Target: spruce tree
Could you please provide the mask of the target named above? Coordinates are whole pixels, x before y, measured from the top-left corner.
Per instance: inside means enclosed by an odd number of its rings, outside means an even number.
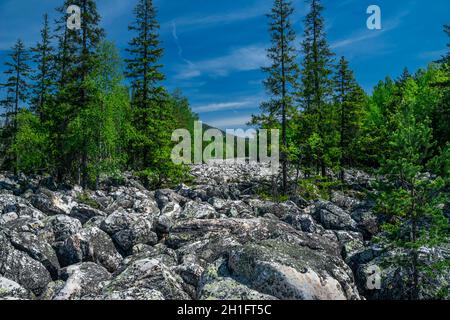
[[[160,60],[163,55],[163,50],[160,46],[159,33],[159,24],[156,17],[157,13],[152,0],[140,0],[134,10],[135,18],[134,23],[129,26],[129,30],[133,32],[134,36],[129,43],[129,47],[127,51],[130,57],[125,60],[127,64],[127,77],[132,81],[133,95],[132,105],[134,121],[137,131],[142,134],[140,143],[134,144],[139,150],[133,150],[138,154],[142,155],[139,166],[148,166],[149,160],[151,138],[146,136],[148,132],[151,108],[160,108],[158,102],[161,98],[163,91],[161,82],[166,77],[159,71],[162,67]]]
[[[3,166],[7,169],[13,169],[16,171],[16,159],[15,154],[11,151],[11,147],[14,142],[18,127],[18,122],[17,117],[20,109],[26,106],[28,98],[29,88],[29,82],[30,68],[28,64],[29,60],[29,54],[26,49],[24,43],[19,39],[13,47],[11,53],[9,54],[10,60],[5,63],[6,70],[3,72],[6,76],[6,82],[0,86],[6,90],[6,97],[0,103],[5,110],[4,116],[5,120],[3,129],[1,133],[2,145],[2,150],[0,150],[3,156]]]
[[[133,32],[134,36],[129,43],[127,50],[129,58],[125,60],[127,64],[126,76],[130,79],[133,93],[131,105],[134,129],[131,140],[132,166],[142,177],[146,185],[161,186],[169,181],[174,169],[170,159],[171,143],[171,135],[175,122],[170,107],[170,98],[161,83],[165,78],[161,71],[162,65],[160,61],[163,55],[163,50],[159,38],[159,24],[157,20],[157,12],[152,0],[139,0],[134,12],[136,20],[129,26],[129,30]]]
[[[339,141],[340,157],[341,179],[344,179],[344,168],[353,165],[355,159],[354,152],[355,152],[357,136],[362,124],[362,114],[366,101],[364,92],[355,79],[352,70],[350,70],[348,60],[341,56],[334,79],[335,93],[334,93],[337,106],[338,128],[340,137]]]
[[[54,90],[54,80],[56,75],[54,67],[54,50],[51,43],[53,38],[51,34],[48,17],[45,13],[44,18],[43,27],[41,31],[41,41],[33,48],[31,50],[33,54],[32,58],[33,62],[37,65],[37,69],[32,78],[34,82],[32,90],[32,97],[31,102],[32,108],[39,116],[42,122],[45,117],[45,107],[48,103]]]
[[[443,177],[434,177],[424,172],[428,169],[428,161],[433,143],[432,132],[428,121],[417,122],[412,105],[404,105],[398,115],[398,129],[392,133],[389,141],[390,151],[386,152],[379,172],[384,177],[377,203],[378,212],[388,217],[383,227],[384,233],[377,238],[382,243],[390,250],[401,249],[400,253],[388,258],[385,262],[406,270],[408,291],[405,298],[416,300],[420,298],[435,298],[446,288],[434,288],[433,279],[441,273],[449,270],[450,260],[439,260],[432,263],[420,256],[421,248],[435,248],[442,244],[448,243],[449,222],[440,205],[449,199],[444,193],[446,181],[448,184],[448,171]],[[421,297],[421,289],[431,289],[435,296],[427,297]],[[439,166],[438,162],[445,160],[448,165],[448,159],[444,158],[432,159],[433,166]]]
[[[302,49],[303,59],[301,74],[302,75],[301,90],[301,108],[303,112],[302,131],[303,129],[303,141],[314,141],[317,165],[324,177],[326,173],[327,160],[333,155],[326,153],[331,151],[336,139],[336,134],[333,130],[332,119],[330,117],[333,113],[331,109],[332,85],[331,77],[333,70],[333,54],[330,49],[326,37],[324,19],[322,15],[324,8],[319,0],[309,0],[310,10],[304,21],[305,25],[304,39],[301,45]],[[306,147],[311,149],[311,145]]]
[[[12,52],[9,54],[10,60],[4,63],[6,69],[4,73],[7,77],[6,83],[1,85],[6,91],[6,98],[1,103],[7,111],[6,116],[7,118],[6,123],[11,124],[15,129],[16,125],[16,117],[20,107],[27,102],[29,90],[30,89],[29,78],[31,69],[28,64],[30,58],[24,44],[20,38],[12,48]]]
[[[282,184],[283,194],[286,194],[288,190],[287,171],[288,159],[288,134],[289,124],[294,112],[293,103],[297,88],[298,72],[298,66],[296,62],[297,56],[297,52],[295,48],[295,41],[296,37],[295,32],[292,26],[291,17],[294,11],[291,1],[281,0],[275,0],[271,12],[268,16],[270,20],[269,27],[271,38],[272,47],[268,48],[267,55],[271,63],[269,67],[264,67],[263,70],[269,77],[263,82],[265,87],[272,99],[261,104],[262,115],[253,117],[252,123],[261,125],[264,127],[270,127],[274,125],[279,128],[281,127],[282,147],[281,153],[282,171]]]

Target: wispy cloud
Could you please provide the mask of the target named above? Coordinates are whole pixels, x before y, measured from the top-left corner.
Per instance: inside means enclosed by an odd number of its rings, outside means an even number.
[[[263,16],[270,10],[270,4],[262,1],[258,1],[257,5],[249,8],[247,7],[234,11],[225,13],[215,14],[203,16],[199,16],[181,17],[169,22],[163,23],[162,26],[163,29],[169,29],[172,25],[174,20],[177,26],[184,27],[184,29],[194,29],[206,27],[213,25],[221,24],[225,24],[248,20],[254,18],[258,17]]]
[[[202,75],[207,75],[213,77],[223,77],[228,75],[232,72],[241,71],[247,71],[256,70],[267,64],[267,60],[265,47],[260,45],[252,45],[246,47],[238,48],[233,50],[227,55],[215,58],[194,62],[189,62],[180,67],[175,77],[177,79],[189,79],[201,76]]]
[[[383,22],[382,29],[380,30],[371,30],[365,29],[358,32],[354,34],[349,37],[336,41],[331,44],[331,48],[334,49],[344,48],[352,46],[364,41],[373,39],[377,38],[381,36],[387,32],[392,30],[396,28],[400,25],[403,20],[403,18],[410,14],[410,11],[407,10],[402,12],[395,17]]]
[[[236,101],[216,103],[212,103],[204,105],[196,106],[193,107],[193,111],[199,113],[205,113],[221,111],[228,110],[238,110],[256,108],[260,103],[263,99],[262,95],[256,95],[258,96],[246,97]]]

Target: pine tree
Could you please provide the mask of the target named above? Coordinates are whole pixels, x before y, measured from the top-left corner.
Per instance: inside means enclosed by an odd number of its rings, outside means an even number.
[[[341,57],[334,80],[335,90],[335,98],[337,105],[338,127],[340,138],[339,144],[340,152],[340,157],[341,179],[344,179],[344,167],[353,165],[355,158],[354,154],[356,145],[357,136],[362,124],[362,114],[366,101],[364,92],[355,80],[353,72],[350,70],[348,61],[343,57]]]
[[[332,82],[330,77],[332,73],[333,54],[330,49],[326,38],[324,22],[322,15],[324,8],[319,0],[310,0],[310,11],[304,20],[305,24],[304,39],[302,43],[303,62],[301,72],[302,76],[301,91],[301,105],[304,115],[303,128],[304,132],[303,141],[316,137],[318,143],[315,145],[321,146],[317,150],[317,165],[321,170],[322,176],[326,176],[326,158],[330,156],[326,154],[327,150],[331,151],[336,136],[335,132],[332,132],[333,127],[328,117],[332,114],[331,110]]]
[[[21,107],[25,107],[28,99],[30,68],[28,64],[29,58],[29,54],[26,50],[24,43],[19,39],[13,47],[10,55],[9,53],[10,61],[5,62],[6,69],[4,72],[7,78],[6,83],[1,85],[6,91],[6,97],[0,103],[6,111],[4,115],[6,117],[3,129],[1,133],[2,145],[2,150],[0,150],[4,158],[2,160],[6,169],[14,169],[16,172],[16,158],[11,151],[11,147],[14,142],[18,127],[17,117]]]
[[[159,71],[162,67],[160,60],[163,54],[163,50],[160,46],[159,33],[159,24],[156,18],[157,12],[152,0],[140,0],[134,10],[135,20],[133,24],[129,26],[129,30],[136,34],[129,43],[129,48],[127,48],[130,58],[126,60],[127,66],[127,77],[132,81],[133,95],[132,103],[134,122],[138,132],[142,133],[139,150],[133,150],[138,154],[142,154],[141,165],[148,166],[149,159],[151,138],[147,136],[149,124],[151,108],[160,108],[159,100],[160,102],[163,89],[160,83],[164,79],[164,75]]]
[[[16,128],[16,117],[21,106],[21,104],[26,103],[28,99],[29,87],[29,78],[31,69],[28,64],[29,62],[29,54],[25,47],[24,43],[19,39],[12,49],[12,53],[8,55],[12,60],[5,62],[6,69],[4,73],[7,77],[7,82],[1,86],[6,89],[6,99],[0,103],[7,109],[6,117],[7,117],[6,123],[12,123],[13,128]]]
[[[419,257],[419,250],[423,247],[433,248],[448,241],[449,222],[439,205],[447,201],[443,192],[446,180],[448,183],[448,175],[443,177],[433,177],[424,173],[427,168],[427,162],[432,145],[432,132],[428,121],[417,122],[412,105],[404,105],[401,111],[397,114],[399,126],[397,130],[391,134],[390,145],[390,152],[386,152],[380,172],[385,178],[378,200],[378,211],[389,217],[387,223],[383,226],[384,236],[380,236],[378,240],[385,244],[388,249],[400,249],[407,254],[394,255],[394,260],[386,261],[407,271],[408,298],[415,300],[420,299],[420,290],[427,286],[433,286],[432,279],[449,266],[449,261],[438,261],[432,264]],[[432,288],[437,292],[442,288]],[[435,166],[437,161],[433,161]]]
[[[32,108],[39,116],[42,122],[44,120],[45,114],[45,108],[49,101],[54,89],[54,80],[56,76],[54,66],[54,50],[51,43],[53,37],[50,33],[50,28],[47,14],[45,13],[43,27],[41,31],[41,41],[33,48],[31,50],[34,54],[32,58],[34,63],[37,65],[37,70],[32,78],[35,82],[32,89],[32,97],[31,102]]]
[[[298,66],[296,62],[297,54],[294,44],[296,37],[291,21],[291,17],[294,11],[291,1],[281,0],[275,0],[271,13],[268,16],[270,20],[269,29],[271,36],[272,47],[268,49],[267,55],[272,64],[268,67],[264,67],[263,70],[269,77],[264,81],[265,88],[272,98],[270,100],[261,104],[262,115],[253,117],[252,123],[261,125],[267,127],[274,125],[281,127],[282,147],[281,153],[282,171],[282,185],[283,193],[286,194],[288,190],[287,172],[288,158],[288,133],[290,120],[294,112],[293,103],[294,98],[297,88],[298,70]]]

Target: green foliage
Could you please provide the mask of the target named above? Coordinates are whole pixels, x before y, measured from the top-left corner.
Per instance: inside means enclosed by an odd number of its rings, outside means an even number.
[[[50,27],[47,14],[45,14],[43,26],[41,32],[41,41],[33,48],[31,50],[33,54],[33,62],[37,64],[37,66],[32,78],[34,82],[32,86],[32,92],[31,105],[33,110],[40,116],[41,120],[45,120],[45,108],[48,104],[48,101],[52,98],[52,94],[54,89],[56,75],[54,65],[55,60],[54,49],[52,46],[51,42],[53,38],[51,34]]]
[[[297,51],[295,48],[296,35],[291,22],[291,17],[294,11],[293,7],[291,2],[286,0],[275,0],[271,12],[268,16],[270,20],[269,25],[272,46],[267,50],[267,56],[271,63],[270,66],[262,68],[267,75],[264,85],[268,94],[270,95],[270,99],[262,103],[260,107],[262,112],[261,116],[253,116],[252,120],[252,124],[257,124],[264,128],[275,129],[276,126],[281,129],[281,141],[282,185],[283,193],[287,193],[287,164],[289,156],[288,130],[290,129],[290,121],[295,111],[294,102],[297,89],[298,76],[299,69],[296,61],[297,57]]]
[[[324,177],[326,175],[326,167],[333,163],[337,155],[336,151],[336,146],[338,138],[335,129],[335,109],[331,102],[332,91],[333,55],[329,47],[326,37],[324,19],[322,13],[324,8],[319,0],[309,0],[310,10],[304,21],[304,39],[301,45],[301,50],[304,56],[301,71],[302,79],[300,89],[300,101],[302,113],[299,119],[297,130],[301,133],[296,142],[306,152],[310,150],[315,152],[314,156],[304,160],[313,160],[314,162],[306,162],[305,166],[316,166],[321,172]]]
[[[97,181],[102,174],[111,174],[122,168],[126,160],[123,150],[125,146],[123,139],[127,125],[127,116],[129,112],[129,105],[127,89],[121,84],[122,78],[121,61],[117,50],[112,43],[105,42],[100,45],[96,54],[98,58],[98,63],[96,67],[86,80],[85,88],[90,94],[90,101],[87,105],[68,126],[68,142],[72,150],[81,149],[85,150],[88,164],[86,169],[90,182]]]
[[[336,181],[330,180],[320,176],[316,176],[308,178],[299,180],[297,189],[300,196],[301,196],[307,200],[318,200],[316,199],[330,200],[331,194],[332,191],[341,188],[341,181]]]
[[[78,196],[76,200],[77,200],[77,202],[90,206],[92,208],[96,209],[100,209],[100,205],[94,200],[90,197],[89,193],[85,192],[84,192],[79,195]]]
[[[427,119],[418,123],[410,101],[406,100],[402,110],[395,116],[398,124],[397,130],[393,132],[389,140],[390,152],[384,157],[380,171],[385,177],[386,181],[380,185],[381,192],[377,202],[377,211],[389,217],[387,223],[383,226],[384,236],[379,239],[389,247],[400,248],[407,251],[407,255],[399,256],[395,263],[404,265],[408,272],[411,299],[417,299],[420,285],[428,282],[420,277],[426,277],[426,273],[421,272],[422,269],[431,267],[419,260],[419,248],[424,247],[435,247],[448,241],[449,222],[439,205],[448,201],[448,194],[444,193],[445,180],[449,177],[432,177],[424,173],[433,145],[431,124]],[[434,166],[444,158],[440,158],[433,161]],[[437,273],[438,269],[433,268],[433,273]]]
[[[14,140],[9,152],[14,155],[16,170],[25,173],[45,173],[48,166],[48,133],[43,128],[40,123],[39,118],[34,115],[28,110],[21,110],[17,116],[17,131],[15,135]]]

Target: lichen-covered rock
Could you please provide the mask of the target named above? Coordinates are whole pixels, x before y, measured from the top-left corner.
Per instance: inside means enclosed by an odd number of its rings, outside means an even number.
[[[13,213],[18,217],[27,217],[32,218],[41,219],[45,218],[45,214],[31,206],[31,203],[27,200],[21,197],[7,194],[0,194],[0,224],[2,224],[2,220],[12,220],[11,217],[7,218],[6,215]]]
[[[116,271],[122,262],[122,257],[117,251],[110,237],[104,232],[96,227],[88,227],[76,234],[70,236],[64,241],[55,244],[59,259],[63,267],[69,266],[81,262],[94,262],[106,268],[110,272]]]
[[[278,218],[282,218],[287,215],[296,215],[301,214],[301,211],[293,201],[289,201],[282,203],[276,203],[268,201],[263,201],[256,199],[251,199],[246,202],[253,208],[255,215],[259,216],[263,216],[267,214],[270,214]]]
[[[57,278],[60,265],[56,254],[52,247],[42,236],[38,236],[30,232],[17,232],[13,231],[8,233],[9,240],[13,247],[23,252],[27,253],[30,257],[39,262],[48,270],[53,279]]]
[[[32,298],[32,294],[27,290],[17,283],[9,279],[2,277],[0,277],[0,300],[9,299],[20,299],[27,300]]]
[[[106,301],[110,300],[117,301],[125,301],[129,300],[136,301],[146,301],[165,300],[163,294],[156,290],[143,287],[134,287],[128,289],[117,291],[108,291],[101,295],[93,296],[95,295],[88,295],[81,298],[84,300],[97,300]]]
[[[228,262],[228,266],[234,276],[245,279],[251,288],[263,293],[274,296],[280,299],[325,300],[351,300],[360,298],[354,282],[351,270],[337,257],[329,255],[321,251],[311,249],[297,244],[289,243],[279,240],[265,240],[256,244],[249,244],[231,251]]]
[[[147,258],[156,259],[160,261],[164,264],[169,267],[176,266],[178,263],[178,258],[177,253],[173,250],[160,243],[154,246],[145,245],[143,244],[139,244],[133,247],[133,254],[130,256],[124,259],[123,264],[127,266],[131,264],[131,263],[135,261],[140,260]]]
[[[340,192],[333,191],[331,194],[331,202],[338,206],[339,207],[345,210],[353,210],[353,209],[361,204],[361,201],[352,197],[347,196],[344,194]]]
[[[309,233],[314,233],[321,234],[324,232],[324,228],[320,225],[315,222],[311,215],[307,214],[299,214],[293,215],[289,214],[284,217],[282,220],[291,225],[298,230]]]
[[[71,197],[66,197],[58,193],[51,191],[47,189],[41,188],[39,192],[33,195],[31,199],[31,204],[36,208],[46,214],[51,216],[54,215],[66,215],[70,214],[71,208],[77,204],[74,201]]]
[[[114,242],[122,254],[127,256],[132,254],[133,247],[137,244],[148,244],[153,245],[157,243],[158,239],[156,233],[152,231],[152,221],[150,216],[143,214],[130,213],[122,211],[118,211],[108,216],[100,225],[100,228],[113,238]]]
[[[219,214],[222,214],[228,217],[243,217],[247,216],[249,217],[254,215],[252,207],[247,204],[243,201],[239,200],[227,200],[215,197],[208,200],[208,201],[214,208]]]
[[[87,262],[81,264],[73,265],[61,270],[61,277],[65,282],[64,287],[55,295],[54,300],[75,300],[87,295],[96,295],[100,293],[110,279],[111,277],[110,273],[104,268],[92,262]]]
[[[181,212],[180,217],[180,218],[185,219],[211,219],[216,218],[219,216],[215,209],[210,205],[207,203],[199,203],[191,201],[186,204],[183,211]]]
[[[369,208],[365,206],[360,206],[353,211],[351,215],[352,219],[356,221],[358,229],[361,231],[366,239],[371,239],[375,235],[379,233],[380,229],[380,224],[376,215],[371,211],[370,206]]]
[[[54,237],[54,241],[63,241],[72,235],[78,233],[82,228],[82,224],[78,219],[72,218],[66,215],[57,215],[47,218],[45,221],[45,225],[46,229],[53,233]]]
[[[199,300],[254,300],[258,301],[263,300],[277,300],[274,296],[267,295],[254,290],[232,278],[227,268],[225,260],[219,259],[214,263],[208,266],[208,267],[203,273],[199,282],[197,296]]]
[[[407,300],[413,298],[411,295],[412,290],[411,283],[411,269],[410,264],[405,264],[401,265],[399,261],[408,261],[407,257],[411,254],[404,250],[380,251],[375,255],[372,249],[372,258],[367,251],[364,256],[359,258],[359,263],[353,265],[355,269],[355,277],[360,293],[370,300]],[[421,285],[418,288],[418,299],[425,300],[435,299],[438,297],[445,300],[449,300],[450,296],[448,289],[450,285],[450,267],[445,264],[443,270],[434,269],[432,278],[428,275],[425,281],[423,277],[426,271],[419,271],[419,278],[422,284],[426,281],[426,285]],[[450,255],[449,249],[444,246],[431,249],[423,247],[419,250],[419,263],[423,266],[427,264],[429,268],[433,263],[449,261]],[[365,257],[365,261],[361,259]]]
[[[39,261],[35,260],[25,253],[14,248],[9,241],[7,236],[2,232],[0,232],[0,275],[11,280],[16,282],[26,289],[32,291],[36,296],[42,293],[48,283],[52,280],[49,272]]]
[[[70,213],[70,216],[76,219],[80,220],[81,223],[84,224],[90,220],[90,219],[98,217],[106,217],[106,213],[105,213],[101,211],[84,204],[77,204],[77,205],[73,207]]]
[[[105,292],[121,291],[134,288],[143,288],[152,289],[161,292],[165,300],[189,300],[190,298],[188,294],[184,291],[182,286],[183,280],[178,275],[174,273],[166,266],[156,259],[142,259],[132,263],[112,280],[110,284],[105,288]]]
[[[63,289],[65,285],[65,281],[60,280],[56,280],[49,283],[48,284],[44,291],[38,298],[41,300],[53,300],[58,293]]]
[[[314,215],[315,219],[320,222],[323,227],[330,230],[342,230],[357,231],[357,224],[352,218],[349,213],[345,211],[339,207],[335,205],[330,202],[322,201],[318,201],[316,204],[316,209]]]

